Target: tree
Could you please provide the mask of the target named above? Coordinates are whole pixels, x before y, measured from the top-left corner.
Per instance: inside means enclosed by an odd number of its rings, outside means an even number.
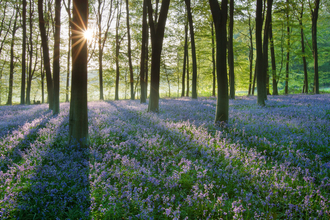
[[[187,61],[188,47],[188,26],[186,21],[185,24],[185,34],[184,51],[183,65],[182,82],[182,92],[181,96],[183,97],[185,94],[185,79],[186,65]],[[189,81],[189,78],[188,79]]]
[[[289,16],[290,11],[289,8],[289,0],[286,0],[287,7],[286,10],[287,28],[287,48],[286,65],[286,69],[285,86],[285,93],[287,96],[288,92],[289,73],[289,69],[290,53],[290,33]]]
[[[14,62],[14,50],[15,40],[15,36],[17,29],[17,22],[18,12],[18,8],[15,7],[15,17],[13,26],[12,31],[12,35],[10,51],[10,71],[9,82],[8,99],[6,104],[8,105],[12,105],[12,98],[13,84],[13,80]]]
[[[257,88],[258,92],[257,101],[259,105],[264,106],[265,104],[265,95],[266,91],[264,90],[264,86],[263,84],[265,80],[264,79],[263,68],[262,39],[261,35],[262,33],[262,25],[263,21],[262,16],[262,0],[257,0],[256,9],[256,50],[257,54],[256,63],[256,70],[257,84]]]
[[[278,83],[276,71],[275,51],[274,46],[274,42],[272,26],[272,21],[270,21],[269,35],[270,45],[271,54],[272,72],[272,84],[273,88],[272,95],[278,95],[278,89],[277,85]],[[272,20],[272,17],[271,18]]]
[[[214,33],[214,25],[212,20],[211,25],[211,29],[212,45],[212,74],[213,78],[212,89],[212,96],[215,96],[216,78],[215,75],[216,69],[215,54],[215,50]]]
[[[319,94],[319,82],[318,65],[317,38],[317,25],[318,15],[320,0],[314,0],[314,8],[309,0],[309,2],[311,10],[312,20],[312,45],[313,49],[314,65],[314,92],[315,94]]]
[[[88,24],[88,0],[73,0],[73,5],[72,34],[72,70],[71,93],[70,111],[69,118],[69,142],[72,144],[75,140],[79,142],[82,147],[87,147],[89,143],[88,130],[88,119],[87,96],[87,60],[88,56],[87,41],[84,37],[84,33],[83,32],[87,30]]]
[[[22,68],[21,85],[21,98],[20,103],[21,105],[25,104],[25,85],[26,63],[26,26],[26,4],[27,6],[26,0],[23,0],[23,10],[22,12],[23,22],[22,26],[23,30],[22,47]]]
[[[48,38],[46,32],[45,25],[45,21],[43,15],[43,0],[38,0],[38,7],[39,21],[39,25],[42,43],[43,53],[44,64],[44,68],[46,72],[46,76],[47,88],[49,105],[49,109],[52,110],[54,109],[53,88],[53,82],[51,74],[50,65],[49,51],[48,44]]]
[[[68,0],[68,5],[65,4],[65,1],[63,1],[64,3],[64,5],[68,14],[69,22],[68,33],[69,39],[68,44],[67,61],[67,69],[66,86],[66,102],[69,102],[69,88],[70,70],[70,66],[71,48],[71,42],[70,38],[71,34],[71,27],[70,23],[72,19],[71,16],[71,0]]]
[[[99,82],[100,96],[100,100],[104,100],[103,91],[103,55],[105,43],[108,37],[108,34],[112,18],[112,11],[113,1],[106,1],[98,0],[97,3],[98,3],[97,12],[94,6],[94,10],[97,17],[98,37],[99,65]],[[105,28],[102,25],[102,19],[104,16],[105,9],[109,9],[108,13],[107,11],[108,16],[106,21]],[[102,29],[105,29],[104,35],[102,37]],[[107,7],[106,3],[110,3],[109,8]]]
[[[217,0],[209,0],[209,2],[212,14],[215,27],[216,37],[216,55],[217,77],[218,90],[217,93],[217,102],[215,120],[216,123],[223,122],[228,123],[229,113],[229,104],[228,91],[227,68],[226,48],[227,36],[227,32],[226,28],[227,20],[227,8],[228,0],[222,0],[221,5],[221,9]]]
[[[146,103],[147,93],[147,83],[148,63],[148,32],[147,13],[147,0],[143,0],[143,6],[142,25],[142,34],[141,53],[140,72],[140,81],[141,91],[140,102],[142,103]]]
[[[304,5],[304,1],[302,0],[301,3],[301,11],[299,12],[300,16],[298,19],[299,20],[300,30],[301,40],[302,56],[303,64],[304,74],[304,78],[303,93],[308,93],[308,78],[307,67],[307,63],[305,53],[305,49],[304,34],[303,21]]]
[[[193,65],[193,69],[192,88],[192,97],[193,99],[197,99],[197,69],[196,54],[195,43],[194,34],[194,30],[192,17],[191,8],[191,4],[190,0],[185,0],[186,5],[187,9],[188,20],[189,24],[190,33],[191,43],[192,59]]]
[[[119,65],[119,60],[120,42],[121,41],[119,38],[119,30],[121,14],[121,7],[122,1],[120,0],[120,5],[118,0],[117,2],[117,7],[116,5],[117,11],[116,28],[116,55],[115,59],[116,65],[116,74],[115,91],[115,100],[119,100],[119,78],[120,74]]]
[[[151,1],[152,0],[148,0],[148,7],[149,23],[151,35],[152,49],[151,72],[151,80],[150,99],[149,101],[148,110],[152,112],[159,112],[159,93],[160,71],[160,61],[163,42],[165,28],[166,20],[168,12],[170,0],[163,0],[160,11],[160,16],[159,14],[158,22],[153,20],[153,11]]]
[[[130,80],[131,96],[131,100],[133,100],[135,99],[134,86],[133,69],[132,63],[131,46],[131,37],[130,30],[129,13],[129,5],[128,0],[126,0],[126,7],[127,15],[126,19],[127,23],[127,27],[128,43],[128,56],[129,62]]]
[[[229,12],[230,10],[229,21],[229,29],[228,48],[228,59],[229,73],[230,91],[230,97],[231,99],[235,99],[235,84],[234,65],[234,60],[233,35],[234,21],[233,17],[234,9],[234,0],[230,0],[230,7]]]

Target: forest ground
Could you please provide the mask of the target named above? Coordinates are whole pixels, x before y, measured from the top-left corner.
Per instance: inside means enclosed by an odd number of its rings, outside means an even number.
[[[0,106],[0,219],[222,219],[330,219],[330,94],[312,95],[269,96],[265,108],[257,105],[256,97],[239,97],[235,100],[230,100],[230,117],[228,125],[214,123],[216,101],[214,97],[195,100],[189,98],[169,99],[160,99],[160,113],[147,113],[147,105],[132,100],[89,102],[89,131],[91,144],[88,149],[80,149],[77,145],[68,145],[69,113],[69,103],[61,103],[59,115],[53,117],[46,104],[25,106]]]

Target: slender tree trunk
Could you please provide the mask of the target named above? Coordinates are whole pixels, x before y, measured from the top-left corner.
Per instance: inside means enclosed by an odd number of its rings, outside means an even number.
[[[68,32],[69,40],[68,44],[67,61],[67,70],[66,87],[66,102],[69,102],[69,89],[70,71],[70,67],[71,49],[71,42],[70,38],[71,34],[71,24],[70,26],[71,20],[71,0],[68,0],[68,8],[67,12],[69,17],[69,28]]]
[[[189,25],[190,32],[191,44],[192,57],[193,67],[192,86],[192,97],[193,99],[197,99],[197,68],[196,53],[194,36],[194,32],[192,16],[191,11],[191,4],[190,0],[185,0],[186,5],[187,9],[187,13],[188,17]]]
[[[76,25],[72,25],[72,45],[75,45],[72,49],[72,73],[71,96],[69,120],[69,133],[70,143],[76,140],[80,143],[81,147],[87,147],[89,143],[88,130],[88,119],[87,96],[87,60],[88,56],[87,39],[81,39],[81,30],[86,30],[88,26],[88,0],[73,0],[73,23]]]
[[[142,103],[146,103],[146,92],[147,94],[146,85],[146,79],[147,57],[148,49],[147,45],[148,37],[148,32],[147,13],[147,0],[144,0],[143,3],[143,8],[142,27],[142,38],[141,53],[140,72],[140,83],[141,91],[140,102]]]
[[[187,63],[186,67],[187,71],[187,87],[186,96],[189,97],[190,91],[190,83],[189,74],[190,76],[189,71],[189,66],[190,68],[189,63],[189,51],[187,47],[187,54],[186,59],[187,59],[186,63]]]
[[[20,103],[21,105],[25,104],[25,85],[26,63],[26,26],[26,7],[27,3],[26,0],[23,0],[23,10],[22,15],[23,19],[23,23],[22,25],[23,31],[22,53],[22,69],[21,86],[21,98]]]
[[[235,83],[234,66],[234,62],[233,35],[234,22],[233,18],[234,8],[234,0],[230,0],[230,7],[229,12],[230,10],[229,21],[229,30],[228,49],[228,59],[229,73],[230,91],[230,99],[235,99]]]
[[[275,54],[274,43],[272,29],[272,22],[270,22],[270,28],[269,32],[270,46],[271,54],[272,72],[272,83],[273,89],[272,94],[274,95],[278,95],[277,79],[276,68]]]
[[[249,80],[249,84],[248,95],[254,94],[251,90],[252,84],[254,84],[253,80],[252,82],[253,66],[253,38],[251,22],[251,16],[249,13],[249,34],[250,44],[249,61],[249,73],[250,71]],[[253,88],[254,90],[254,85]]]
[[[313,49],[314,65],[314,92],[315,94],[319,94],[319,80],[318,67],[318,63],[317,38],[317,23],[318,15],[320,0],[315,0],[315,8],[310,10],[312,10],[312,45]]]
[[[229,105],[228,90],[227,67],[226,49],[227,37],[226,25],[227,23],[227,8],[228,0],[222,0],[221,5],[221,10],[219,5],[218,0],[209,0],[210,5],[216,33],[216,38],[217,46],[216,44],[217,52],[216,58],[217,72],[217,81],[218,87],[217,96],[218,96],[217,100],[217,104],[215,118],[215,123],[223,122],[228,123],[229,113]]]
[[[166,20],[168,12],[170,0],[163,0],[160,11],[160,14],[157,25],[153,20],[152,13],[152,7],[151,0],[148,0],[148,5],[149,23],[151,32],[152,50],[151,78],[151,83],[150,96],[148,110],[152,112],[159,112],[159,92],[160,70],[160,61],[164,35]]]
[[[262,16],[262,0],[257,0],[256,13],[256,49],[257,53],[256,66],[257,88],[258,92],[257,101],[258,105],[264,106],[265,104],[265,89],[264,83],[265,81],[263,71],[263,64],[262,37],[262,25],[263,21]]]
[[[216,78],[216,74],[215,76],[216,71],[216,67],[215,54],[215,49],[214,32],[214,24],[212,20],[211,25],[211,29],[212,45],[212,73],[213,79],[212,92],[212,96],[215,96]]]
[[[185,81],[186,65],[187,58],[188,46],[188,26],[186,21],[185,26],[185,36],[184,53],[183,65],[182,82],[182,92],[181,96],[183,97],[185,94]]]
[[[14,55],[15,37],[17,29],[17,25],[18,9],[16,9],[15,16],[14,24],[12,30],[11,48],[10,51],[10,69],[9,80],[9,84],[8,99],[6,104],[8,105],[12,105],[12,101],[13,83],[14,59]]]
[[[119,54],[120,48],[119,33],[119,29],[121,13],[121,8],[118,8],[122,5],[118,3],[117,4],[117,12],[116,29],[116,74],[115,91],[115,100],[119,100],[119,78],[120,74],[119,65]],[[126,100],[126,96],[125,94],[125,98]]]
[[[27,79],[26,97],[26,104],[30,105],[31,104],[30,97],[31,86],[32,78],[32,66],[33,48],[33,43],[32,39],[33,35],[32,34],[33,20],[32,15],[33,17],[32,4],[32,0],[30,0],[29,4],[30,8],[29,17],[30,21],[29,24],[30,31],[29,42],[29,63]]]
[[[49,109],[52,110],[54,109],[53,89],[53,82],[51,74],[50,65],[49,52],[48,43],[45,26],[45,22],[43,16],[43,0],[38,0],[38,7],[39,21],[39,25],[41,36],[43,52],[44,63],[44,67],[46,72],[46,76],[47,88],[49,105]]]
[[[130,33],[129,10],[129,4],[128,0],[126,0],[126,7],[127,15],[126,19],[127,23],[127,27],[128,43],[128,56],[129,62],[130,78],[130,82],[131,96],[131,100],[134,100],[135,98],[134,87],[134,83],[133,68],[132,63],[131,46],[131,37]]]
[[[289,17],[289,0],[286,0],[287,8],[286,16],[287,20],[287,50],[286,63],[286,67],[285,90],[285,95],[288,95],[288,90],[289,74],[289,69],[290,53],[290,34]]]
[[[99,60],[99,80],[100,98],[98,99],[103,100],[104,100],[103,91],[103,67],[102,60],[103,56],[102,39],[102,22],[101,5],[101,0],[98,0],[98,40]]]
[[[45,102],[44,97],[44,78],[45,74],[44,72],[43,61],[42,57],[43,57],[42,51],[42,47],[40,47],[41,63],[41,68],[40,72],[41,80],[41,89],[42,103],[44,103]]]
[[[272,8],[273,0],[267,0],[267,11],[265,24],[264,29],[263,48],[263,66],[263,79],[265,80],[263,83],[264,88],[265,92],[264,91],[265,99],[266,101],[267,99],[267,95],[269,92],[269,85],[268,66],[268,50],[269,32],[270,27],[272,12]]]

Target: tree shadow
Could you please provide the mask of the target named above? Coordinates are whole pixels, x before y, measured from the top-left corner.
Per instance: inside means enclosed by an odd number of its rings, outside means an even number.
[[[90,205],[91,201],[90,197],[89,176],[89,149],[80,148],[79,143],[68,144],[68,131],[67,120],[65,119],[59,125],[54,133],[52,141],[48,142],[36,141],[35,145],[38,150],[38,154],[35,163],[34,172],[29,175],[17,198],[17,208],[14,213],[16,219],[89,219],[90,213]]]

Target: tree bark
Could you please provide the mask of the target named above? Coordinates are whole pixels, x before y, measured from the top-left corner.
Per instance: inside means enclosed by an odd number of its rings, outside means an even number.
[[[216,78],[216,74],[215,76],[216,71],[216,67],[215,54],[215,50],[214,33],[214,24],[212,20],[211,25],[211,29],[212,45],[212,74],[213,78],[212,89],[212,96],[215,96]]]
[[[304,5],[302,1],[301,7],[299,23],[301,32],[301,37],[302,55],[303,64],[304,74],[304,80],[303,93],[309,94],[308,93],[308,80],[307,63],[305,54],[305,50],[304,35],[303,23],[302,18],[303,20]]]
[[[289,74],[289,69],[290,53],[290,34],[289,17],[289,0],[286,0],[287,8],[286,14],[287,22],[287,47],[286,64],[286,70],[285,87],[285,95],[288,95],[288,90]]]
[[[189,97],[190,91],[190,81],[189,74],[190,76],[189,71],[190,67],[189,62],[189,52],[188,47],[186,51],[187,53],[187,57],[186,55],[187,62],[186,60],[187,66],[186,64],[187,76],[187,85],[186,96]]]
[[[253,38],[251,22],[251,16],[249,13],[249,34],[250,44],[249,61],[249,74],[250,72],[249,79],[249,84],[248,95],[254,94],[251,90],[252,84],[254,84],[253,80],[252,82],[253,68]],[[254,90],[254,85],[253,88]]]
[[[55,0],[55,26],[54,43],[53,64],[53,68],[54,98],[54,104],[53,113],[54,115],[58,114],[60,110],[59,107],[59,103],[60,79],[60,37],[61,17],[61,0]]]
[[[188,29],[187,22],[185,22],[185,35],[184,52],[183,66],[182,81],[182,91],[181,96],[183,97],[185,94],[185,81],[186,65],[187,58],[188,46]]]
[[[187,11],[189,26],[190,31],[191,45],[192,57],[193,67],[192,86],[192,97],[193,99],[197,99],[197,68],[196,53],[194,36],[194,32],[192,16],[191,9],[191,4],[190,0],[185,0]]]
[[[149,100],[148,111],[155,112],[159,112],[159,92],[160,70],[160,61],[163,43],[164,34],[166,21],[169,7],[170,0],[163,0],[160,11],[158,22],[156,25],[153,20],[152,13],[152,7],[151,0],[148,0],[148,8],[149,22],[151,33],[152,50],[151,79],[150,99]]]
[[[119,29],[121,13],[121,4],[119,5],[118,1],[117,3],[117,12],[116,29],[116,74],[115,91],[115,100],[119,100],[119,78],[120,74],[119,65],[119,54],[120,48],[119,33]]]
[[[143,6],[142,25],[142,38],[141,53],[140,72],[140,83],[141,91],[140,102],[142,103],[146,103],[146,92],[147,94],[146,85],[146,75],[147,62],[148,62],[147,58],[148,48],[147,44],[148,38],[148,32],[147,13],[147,0],[144,0],[143,2]]]
[[[26,7],[27,3],[26,0],[23,0],[23,9],[22,14],[23,20],[22,29],[23,27],[22,51],[22,68],[21,85],[21,96],[20,103],[21,105],[25,104],[25,84],[26,78],[25,80],[26,68]]]
[[[66,102],[69,102],[69,89],[70,71],[70,67],[71,49],[71,42],[70,38],[71,34],[71,18],[71,0],[68,0],[68,6],[67,11],[69,19],[69,26],[68,30],[69,40],[68,44],[67,61],[67,70],[66,87]]]
[[[128,0],[126,0],[126,7],[127,15],[126,19],[127,23],[127,27],[128,43],[128,56],[129,62],[130,80],[131,98],[131,100],[133,100],[135,99],[134,84],[133,68],[132,63],[131,46],[131,37],[130,33],[129,10],[129,4]]]
[[[43,0],[38,0],[38,7],[39,21],[39,25],[42,43],[43,53],[44,62],[44,66],[46,73],[47,90],[48,94],[49,108],[51,110],[53,110],[54,106],[53,91],[53,82],[51,74],[50,66],[50,62],[49,53],[48,43],[45,26],[45,22],[43,16]]]
[[[29,20],[30,18],[29,26],[30,30],[29,43],[29,66],[27,78],[26,98],[26,104],[30,105],[31,104],[30,97],[31,86],[32,78],[32,66],[33,48],[33,39],[32,41],[33,33],[32,27],[33,29],[33,20],[32,15],[33,17],[32,4],[32,0],[30,0],[29,4],[30,6],[30,10],[29,14],[30,14]]]
[[[256,9],[256,50],[257,54],[256,63],[256,67],[257,87],[258,92],[257,101],[258,105],[264,106],[265,104],[265,88],[264,84],[265,80],[264,79],[263,68],[263,64],[262,37],[262,25],[263,21],[262,14],[262,0],[257,0]]]
[[[11,48],[10,51],[10,69],[9,80],[9,84],[8,99],[6,104],[8,105],[12,105],[12,100],[13,84],[13,80],[14,62],[14,55],[15,37],[17,29],[17,25],[18,9],[14,9],[16,10],[15,14],[15,18],[12,30]]]
[[[230,4],[229,12],[230,10],[229,21],[229,29],[228,48],[228,59],[229,73],[230,91],[230,99],[235,99],[235,83],[234,66],[234,62],[233,35],[234,22],[233,18],[234,8],[234,0],[230,0]]]
[[[270,28],[269,32],[270,46],[271,54],[272,72],[272,83],[273,89],[272,94],[274,95],[278,95],[278,89],[277,85],[278,81],[277,82],[276,65],[275,55],[274,42],[272,28],[272,22],[270,22]]]
[[[88,57],[87,40],[83,39],[83,34],[81,30],[86,30],[88,25],[88,0],[73,0],[73,19],[72,32],[72,45],[74,45],[72,49],[72,73],[71,96],[70,108],[69,123],[69,141],[72,145],[76,139],[81,147],[87,147],[89,143],[88,130],[88,119],[87,96],[87,59]]]
[[[215,118],[215,123],[223,122],[228,123],[229,113],[229,105],[228,90],[227,67],[226,49],[227,35],[226,25],[227,23],[227,8],[228,0],[222,0],[221,5],[221,10],[219,5],[218,0],[209,0],[210,5],[216,33],[216,46],[217,52],[216,56],[217,74],[217,81],[218,87],[217,96],[217,102]]]
[[[314,65],[314,92],[315,94],[319,94],[319,79],[318,68],[318,64],[317,39],[317,23],[318,15],[320,0],[315,0],[315,8],[313,9],[311,9],[312,19],[312,45],[313,49]]]

